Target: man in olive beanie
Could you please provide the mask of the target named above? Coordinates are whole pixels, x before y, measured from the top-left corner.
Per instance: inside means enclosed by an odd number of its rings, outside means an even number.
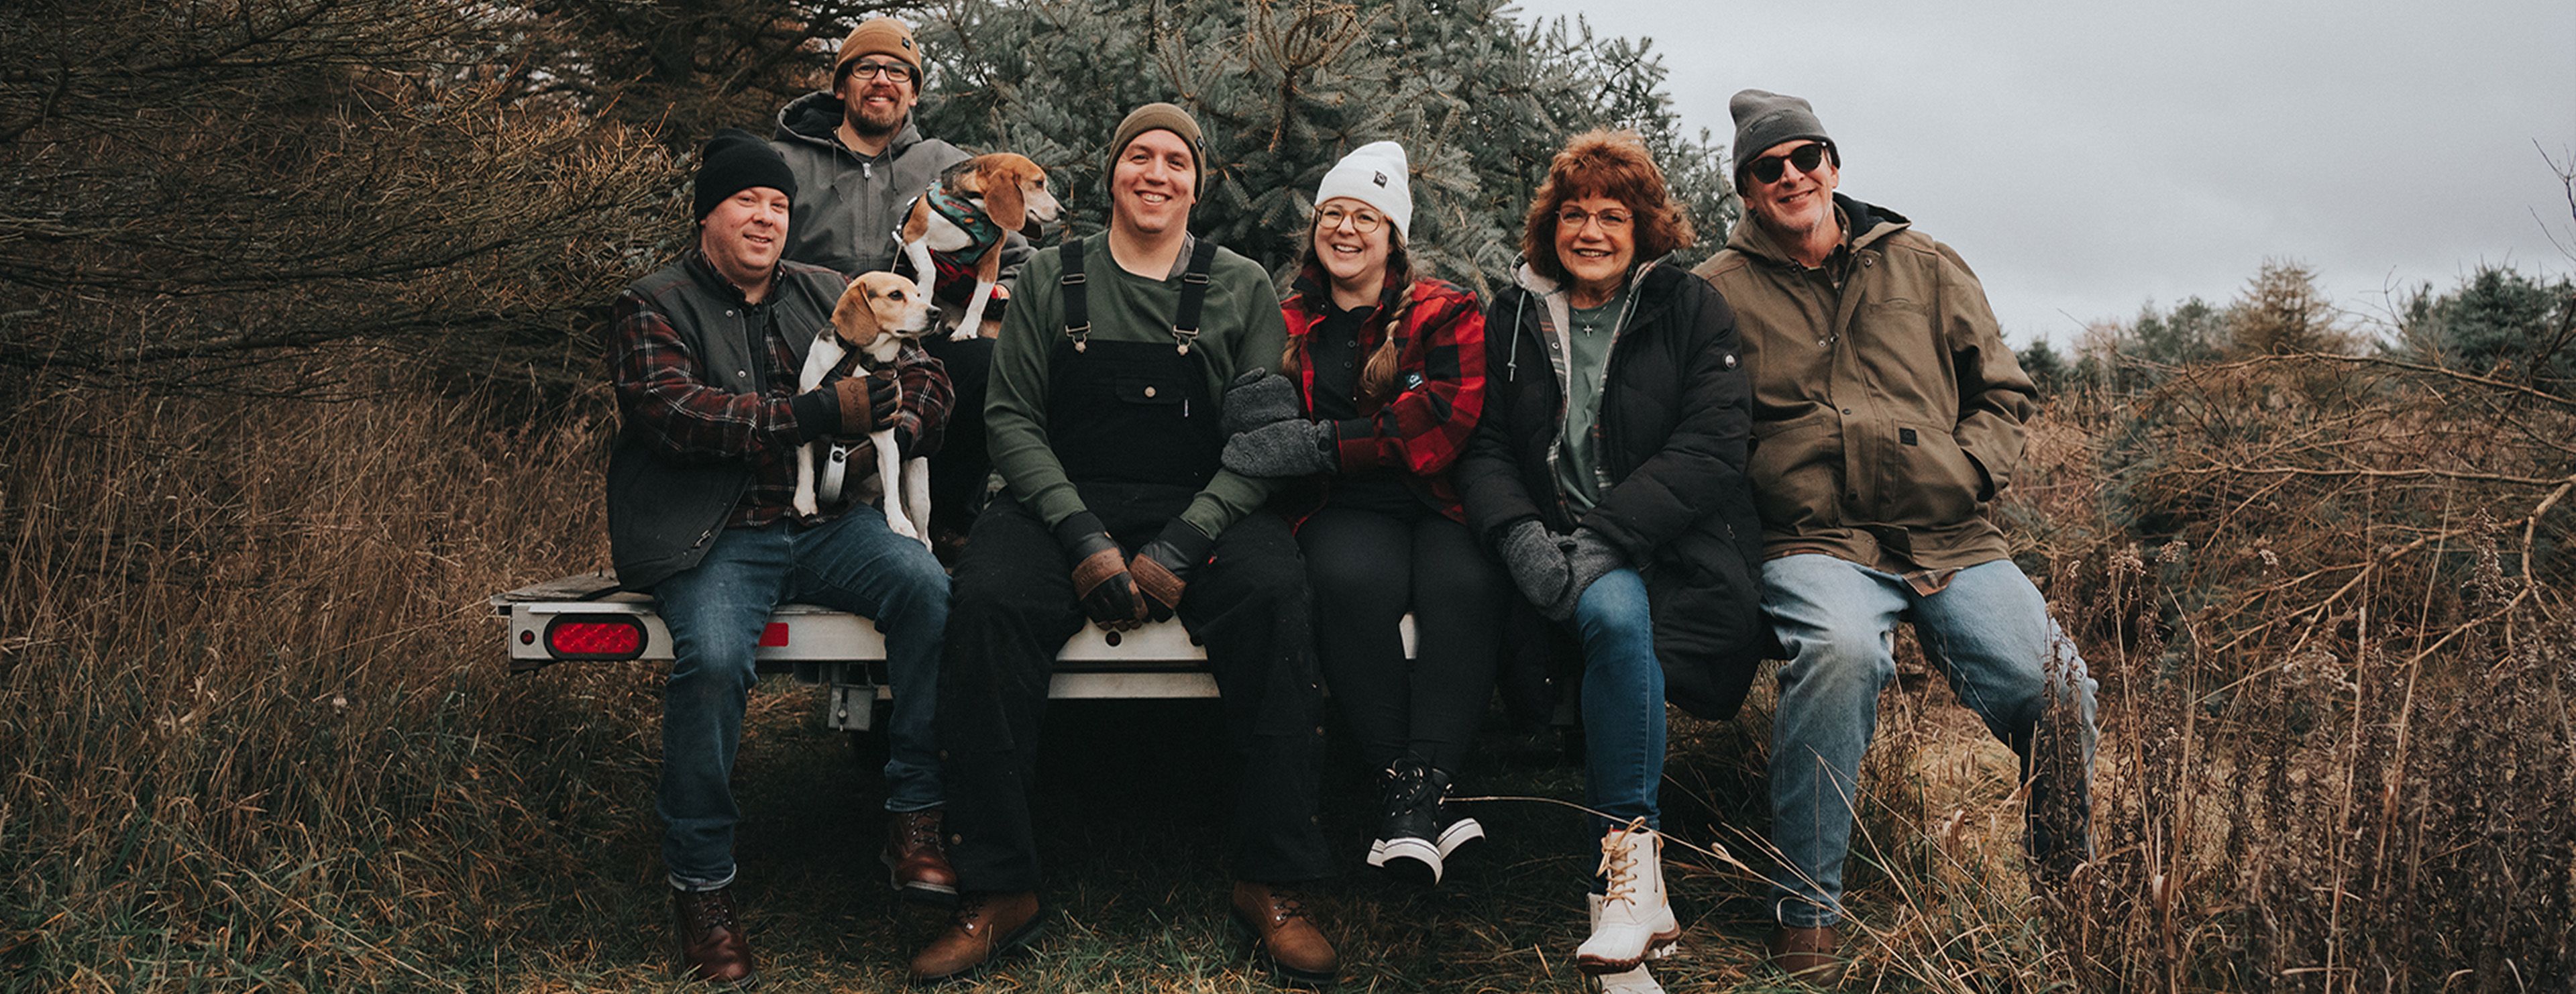
[[[1295,888],[1332,871],[1317,812],[1322,747],[1320,682],[1304,563],[1284,519],[1263,509],[1275,484],[1224,469],[1219,457],[1229,429],[1245,412],[1228,398],[1227,386],[1277,360],[1287,333],[1275,289],[1260,265],[1191,235],[1186,223],[1208,171],[1198,124],[1178,107],[1154,103],[1127,115],[1107,145],[1108,229],[1037,252],[1022,271],[997,341],[987,413],[994,463],[1007,488],[978,519],[958,566],[938,712],[949,797],[949,850],[963,890],[958,917],[910,962],[916,983],[963,976],[1027,941],[1042,927],[1033,778],[1056,653],[1088,623],[1113,632],[1175,618],[1204,649],[1224,713],[1232,814],[1232,915],[1253,934],[1262,960],[1299,983],[1331,983],[1339,960]]]
[[[2090,852],[2085,771],[2036,765],[2042,736],[2075,736],[2088,763],[2094,738],[2094,682],[2035,587],[2016,565],[1990,511],[2018,468],[2035,390],[2005,342],[1977,278],[1953,249],[1920,233],[1901,215],[1839,193],[1840,155],[1805,99],[1748,89],[1733,96],[1735,178],[1747,212],[1722,249],[1697,269],[1734,309],[1752,382],[1757,448],[1749,469],[1763,534],[1763,608],[1789,657],[1780,671],[1770,764],[1773,843],[1779,853],[1769,954],[1783,971],[1822,982],[1840,975],[1838,923],[1860,762],[1872,735],[1879,694],[1894,675],[1894,627],[1906,621],[1967,704],[2022,757],[2031,805],[2027,845],[2041,878],[2066,874]]]
[[[854,472],[873,472],[866,435],[888,426],[901,444],[936,449],[952,399],[939,363],[914,346],[897,354],[893,379],[850,375],[809,393],[795,391],[806,353],[828,322],[846,281],[831,269],[781,259],[801,183],[772,147],[747,132],[727,130],[707,142],[693,186],[696,244],[679,259],[630,285],[616,301],[607,345],[620,423],[605,482],[612,558],[621,587],[654,595],[671,639],[672,665],[665,685],[658,806],[683,976],[688,980],[744,984],[755,976],[743,920],[731,897],[737,810],[729,785],[764,624],[778,602],[809,602],[870,617],[884,634],[895,713],[888,727],[887,806],[896,825],[936,825],[942,797],[930,719],[949,598],[947,577],[926,548],[889,530],[880,511],[864,502],[806,519],[792,509],[797,447],[829,437],[855,440]],[[888,854],[900,876],[932,894],[955,888],[934,841]]]

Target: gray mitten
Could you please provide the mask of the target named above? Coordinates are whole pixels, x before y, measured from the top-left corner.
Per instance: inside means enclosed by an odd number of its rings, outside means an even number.
[[[1556,613],[1571,579],[1568,551],[1536,518],[1514,525],[1498,542],[1498,549],[1513,580],[1527,598],[1551,619],[1562,621],[1571,614]]]
[[[1255,367],[1231,381],[1222,397],[1220,426],[1224,435],[1229,438],[1255,428],[1289,419],[1302,418],[1304,414],[1297,386],[1285,377],[1268,373],[1263,369]]]
[[[1220,461],[1226,468],[1247,476],[1262,477],[1297,477],[1337,471],[1338,465],[1333,428],[1330,423],[1290,419],[1255,428],[1232,437],[1223,448]]]
[[[1567,554],[1569,577],[1562,604],[1556,606],[1550,616],[1571,617],[1582,595],[1596,581],[1609,572],[1628,566],[1627,557],[1595,530],[1579,526],[1570,539],[1571,546]]]

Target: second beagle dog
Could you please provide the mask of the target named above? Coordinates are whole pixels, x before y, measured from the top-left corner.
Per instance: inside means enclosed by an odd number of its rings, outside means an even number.
[[[799,378],[799,393],[817,389],[855,353],[857,368],[846,371],[851,376],[891,370],[904,343],[916,339],[931,326],[931,301],[910,281],[889,272],[862,273],[846,286],[825,328],[811,346]],[[883,425],[869,433],[876,457],[879,501],[890,531],[928,544],[929,473],[925,456],[901,461],[892,425]],[[815,441],[799,448],[793,508],[801,515],[817,514],[817,464],[823,444]]]
[[[910,205],[898,236],[911,263],[921,295],[927,299],[935,289],[934,251],[958,270],[971,264],[977,281],[950,339],[963,341],[983,334],[983,314],[997,282],[1005,233],[1022,230],[1031,221],[1054,223],[1061,216],[1061,204],[1049,190],[1047,174],[1026,156],[1003,152],[979,155],[951,166]]]

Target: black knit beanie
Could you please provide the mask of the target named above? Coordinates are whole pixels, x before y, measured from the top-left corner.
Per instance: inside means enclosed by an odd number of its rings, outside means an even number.
[[[749,132],[736,128],[724,128],[715,133],[702,149],[701,164],[694,180],[694,218],[701,221],[719,204],[740,191],[756,187],[775,188],[786,194],[792,203],[796,193],[795,177],[781,156],[765,142]]]
[[[1746,88],[1730,98],[1730,110],[1737,127],[1733,149],[1733,177],[1740,186],[1745,167],[1765,151],[1784,142],[1801,139],[1832,143],[1806,99]]]

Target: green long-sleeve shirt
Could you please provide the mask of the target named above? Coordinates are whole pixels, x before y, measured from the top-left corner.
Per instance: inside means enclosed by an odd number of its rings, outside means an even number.
[[[1048,247],[1032,257],[1016,278],[994,352],[986,398],[986,429],[990,456],[1014,497],[1051,527],[1085,507],[1050,445],[1047,426],[1050,355],[1064,328],[1060,247]],[[1256,263],[1220,248],[1212,265],[1199,338],[1191,349],[1205,359],[1211,397],[1221,397],[1227,383],[1245,370],[1275,366],[1282,353],[1286,332],[1278,297],[1268,276]],[[1154,281],[1124,271],[1110,255],[1105,232],[1085,239],[1086,296],[1094,341],[1171,343],[1188,246],[1166,278]],[[1180,517],[1211,537],[1267,501],[1276,483],[1219,469]]]

